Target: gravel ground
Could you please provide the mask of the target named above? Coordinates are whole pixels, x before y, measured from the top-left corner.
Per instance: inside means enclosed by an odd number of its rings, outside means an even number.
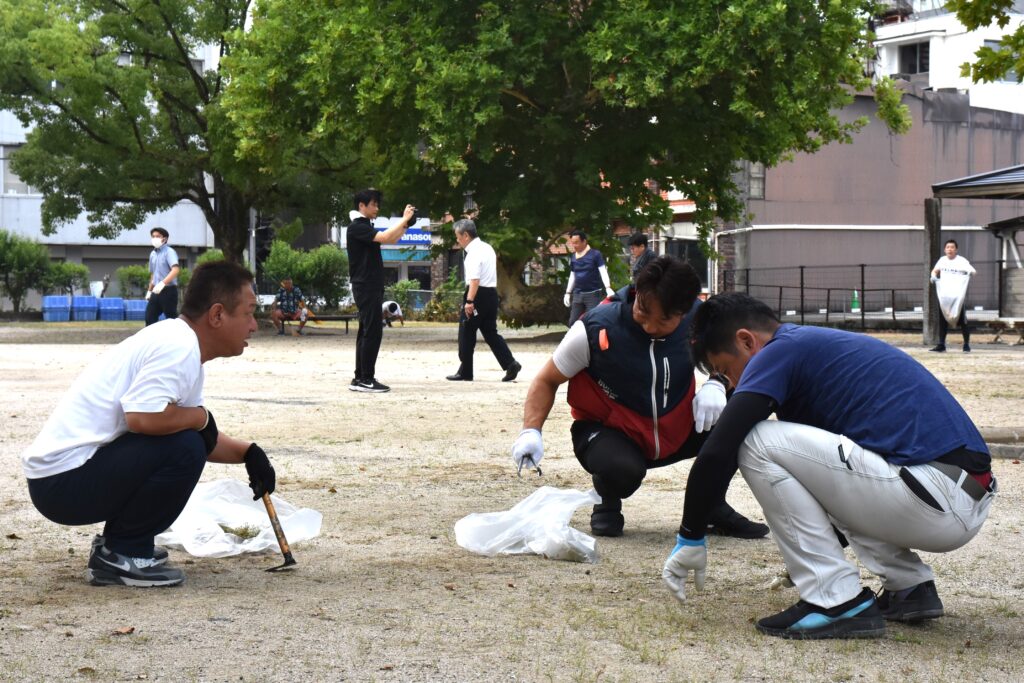
[[[956,553],[925,556],[934,567],[948,616],[923,626],[895,625],[883,641],[788,642],[756,634],[752,620],[786,607],[798,598],[792,590],[765,590],[783,564],[773,542],[711,539],[708,588],[680,607],[661,584],[660,567],[674,540],[689,464],[654,471],[640,491],[625,504],[626,535],[598,541],[599,564],[583,565],[530,557],[482,558],[455,545],[452,525],[469,512],[507,509],[542,484],[587,489],[590,483],[571,454],[564,396],[559,399],[547,426],[544,477],[516,477],[507,451],[519,427],[526,388],[561,336],[557,329],[507,332],[513,351],[525,368],[518,382],[503,385],[499,368],[482,343],[477,352],[477,382],[453,385],[442,378],[457,369],[455,326],[416,324],[386,330],[377,376],[394,389],[387,395],[349,393],[354,337],[337,328],[315,328],[309,338],[276,337],[263,328],[242,357],[208,363],[206,399],[223,431],[260,442],[279,469],[278,495],[324,513],[322,536],[294,546],[298,569],[278,575],[261,571],[281,561],[274,553],[211,560],[170,553],[189,575],[184,586],[167,589],[94,588],[81,579],[95,527],[61,527],[45,521],[30,504],[18,458],[72,380],[98,353],[137,329],[130,324],[0,324],[0,680],[333,681],[508,681],[759,680],[900,681],[1023,680],[1024,580],[1019,569],[1024,527],[1023,468],[1012,459],[995,462],[1002,492],[980,537]],[[976,344],[974,354],[928,354],[917,336],[881,335],[919,359],[945,381],[982,428],[1015,428],[1024,423],[1024,348]],[[741,478],[735,480],[729,500],[746,515],[760,519],[760,510]],[[203,478],[245,477],[241,467],[210,465]],[[587,531],[587,511],[579,511],[573,524]],[[878,580],[865,573],[865,584],[877,588]]]

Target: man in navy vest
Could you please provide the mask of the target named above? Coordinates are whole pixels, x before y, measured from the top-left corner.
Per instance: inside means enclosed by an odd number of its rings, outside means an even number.
[[[757,621],[756,628],[767,635],[792,639],[855,638],[884,636],[886,620],[914,623],[944,615],[931,570],[911,548],[944,553],[964,545],[980,531],[997,488],[990,467],[991,457],[979,432],[958,402],[935,377],[905,352],[869,336],[838,330],[782,324],[767,305],[739,292],[712,296],[697,312],[692,323],[692,353],[698,367],[723,373],[736,388],[714,433],[707,439],[690,471],[681,526],[676,545],[665,564],[662,576],[677,598],[684,600],[686,577],[693,570],[696,589],[702,589],[706,571],[705,520],[738,466],[761,506],[801,600],[788,609]],[[847,559],[834,527],[845,536],[863,566],[882,579],[879,595],[861,585],[859,568]]]
[[[543,455],[541,428],[551,410],[558,385],[569,381],[568,399],[575,421],[570,431],[576,457],[591,477],[602,502],[594,507],[590,525],[595,536],[620,536],[623,530],[622,500],[636,492],[649,469],[669,465],[696,455],[726,403],[725,381],[710,379],[697,394],[693,366],[689,355],[688,328],[702,283],[691,266],[679,259],[663,255],[639,272],[634,286],[624,288],[576,321],[531,385],[525,404],[523,427],[511,450],[517,466],[538,466]],[[761,538],[769,531],[766,525],[751,522],[725,503],[723,492],[709,520],[709,532],[745,538]]]

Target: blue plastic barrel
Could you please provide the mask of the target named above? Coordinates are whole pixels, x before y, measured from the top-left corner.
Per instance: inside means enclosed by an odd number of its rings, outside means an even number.
[[[92,296],[74,296],[72,300],[72,319],[76,321],[92,321],[97,319],[97,314],[98,306],[96,297]]]
[[[69,298],[65,295],[48,295],[43,297],[42,302],[42,310],[70,310],[71,306]]]
[[[145,313],[148,302],[143,299],[134,300],[132,299],[126,299],[123,301],[124,307],[124,319],[130,321],[145,321]]]
[[[124,320],[125,314],[123,299],[119,297],[111,297],[109,298],[102,298],[98,300],[98,306],[99,320],[104,321],[120,321]]]

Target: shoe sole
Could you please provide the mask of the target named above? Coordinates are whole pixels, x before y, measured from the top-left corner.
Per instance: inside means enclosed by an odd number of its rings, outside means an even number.
[[[152,579],[135,579],[114,573],[96,569],[88,568],[85,573],[85,578],[87,582],[95,586],[122,585],[133,587],[168,587],[178,585],[184,582],[184,577],[177,579],[162,580]]]
[[[854,618],[846,619],[813,629],[799,630],[777,629],[755,624],[756,629],[761,633],[772,636],[795,640],[846,639],[875,638],[885,637],[886,631],[885,620],[880,617],[874,617],[867,619],[860,619]]]
[[[605,537],[619,537],[623,535],[623,529],[603,530],[599,530],[592,527],[591,531],[594,536]]]
[[[925,609],[887,614],[883,613],[883,617],[889,621],[905,623],[918,623],[925,620],[939,618],[944,616],[944,609],[940,606],[939,608]]]
[[[767,536],[770,530],[767,530],[762,533],[752,534],[735,532],[712,526],[706,530],[706,535],[712,535],[742,539],[753,540],[764,538]]]
[[[348,390],[363,393],[387,393],[391,389],[384,389],[384,390],[365,387],[359,386],[350,386]]]

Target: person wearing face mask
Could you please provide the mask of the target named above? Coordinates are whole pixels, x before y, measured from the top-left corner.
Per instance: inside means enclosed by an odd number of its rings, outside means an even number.
[[[169,235],[168,231],[161,227],[156,227],[151,230],[151,241],[154,248],[149,257],[150,284],[145,298],[148,302],[145,315],[145,325],[148,326],[158,321],[161,314],[170,319],[177,318],[178,294],[177,278],[180,272],[180,268],[177,254],[167,243]]]
[[[669,255],[654,259],[638,274],[635,285],[625,287],[575,322],[530,386],[525,405],[522,429],[513,446],[512,455],[517,466],[537,467],[544,453],[541,429],[552,408],[558,385],[569,382],[567,398],[575,421],[570,431],[576,457],[591,477],[602,502],[593,507],[590,530],[598,536],[620,536],[623,532],[622,500],[637,492],[649,469],[665,466],[696,456],[726,404],[726,379],[712,377],[698,391],[688,343],[690,321],[699,306],[700,279],[690,264]],[[726,504],[723,490],[708,521],[708,533],[758,539],[768,533],[768,526],[750,521]]]

